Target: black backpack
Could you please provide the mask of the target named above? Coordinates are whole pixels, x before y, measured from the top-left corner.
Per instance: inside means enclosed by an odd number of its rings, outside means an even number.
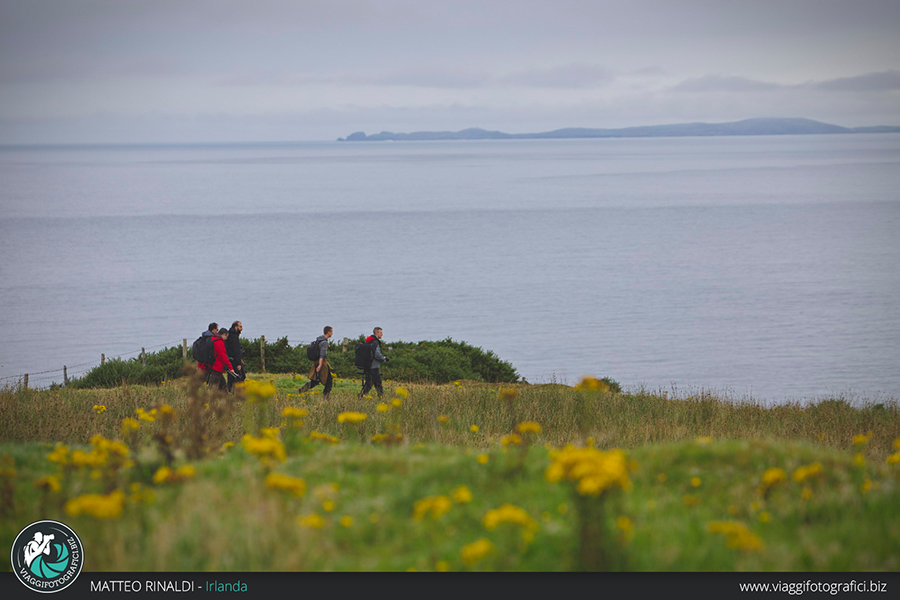
[[[317,361],[320,357],[320,352],[319,341],[315,341],[307,346],[306,350],[306,354],[307,358],[311,361]]]
[[[370,368],[374,360],[375,354],[375,342],[370,343],[360,342],[355,346],[355,366],[361,369],[366,369]]]
[[[192,349],[192,357],[199,363],[211,365],[215,362],[215,351],[212,336],[205,336],[201,335],[198,339],[193,342]]]

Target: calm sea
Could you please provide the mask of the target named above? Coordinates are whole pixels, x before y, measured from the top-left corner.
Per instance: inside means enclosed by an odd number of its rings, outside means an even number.
[[[882,402],[900,397],[900,134],[759,137],[378,143],[313,143],[257,145],[0,149],[0,305],[3,317],[0,386],[27,372],[34,387],[61,381],[63,364],[73,376],[100,362],[100,355],[134,357],[141,351],[196,338],[209,322],[243,321],[245,336],[306,342],[332,324],[336,338],[353,338],[381,325],[387,342],[455,338],[493,351],[529,381],[575,383],[584,375],[610,376],[627,388],[665,389],[682,396],[705,390],[766,402],[807,401],[833,396]]]

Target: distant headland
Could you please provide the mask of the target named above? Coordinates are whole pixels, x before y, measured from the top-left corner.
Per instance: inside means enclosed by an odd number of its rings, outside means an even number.
[[[336,141],[422,141],[445,140],[529,139],[619,138],[628,137],[730,136],[867,133],[900,133],[900,126],[877,126],[849,128],[802,118],[752,118],[734,122],[720,123],[689,123],[631,127],[614,129],[566,128],[546,132],[515,134],[472,128],[454,132],[446,131],[424,131],[405,133],[384,132],[368,135],[358,131]]]

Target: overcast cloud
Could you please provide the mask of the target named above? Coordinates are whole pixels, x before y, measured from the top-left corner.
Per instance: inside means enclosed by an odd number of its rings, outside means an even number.
[[[717,0],[637,0],[614,2],[595,0],[507,0],[446,2],[335,0],[177,0],[0,0],[0,143],[182,142],[296,140],[332,140],[355,131],[456,130],[474,126],[517,133],[569,127],[618,127],[694,121],[716,122],[763,116],[806,117],[846,126],[900,125],[900,3],[893,0]]]

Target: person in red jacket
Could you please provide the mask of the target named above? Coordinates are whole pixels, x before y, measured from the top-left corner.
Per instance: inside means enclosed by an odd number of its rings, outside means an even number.
[[[212,365],[203,365],[204,367],[208,366],[209,370],[199,367],[203,370],[208,372],[207,385],[214,386],[223,391],[227,391],[227,382],[224,375],[226,371],[236,378],[237,376],[227,355],[225,347],[225,340],[228,336],[229,331],[222,326],[212,337],[214,348],[215,360]]]

